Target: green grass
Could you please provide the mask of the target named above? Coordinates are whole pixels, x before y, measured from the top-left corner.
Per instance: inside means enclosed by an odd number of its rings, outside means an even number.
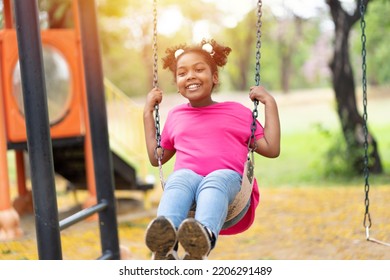
[[[259,156],[256,156],[256,175],[261,186],[268,187],[293,186],[314,186],[355,185],[364,184],[364,176],[351,176],[339,174],[333,175],[329,175],[327,171],[329,168],[326,155],[331,147],[335,144],[337,140],[342,138],[336,131],[325,133],[317,129],[313,129],[308,131],[292,134],[282,135],[281,154],[277,159],[270,159]],[[390,125],[372,128],[373,133],[379,144],[379,150],[385,173],[380,175],[370,173],[369,180],[372,184],[385,184],[390,182]],[[339,155],[340,159],[344,155]]]
[[[321,176],[321,170],[318,159],[325,151],[326,147],[321,143],[325,142],[322,135],[320,133],[312,132],[306,132],[304,133],[282,136],[281,147],[281,153],[279,157],[274,159],[269,159],[256,155],[256,176],[259,182],[263,186],[299,186],[302,184],[314,184]]]

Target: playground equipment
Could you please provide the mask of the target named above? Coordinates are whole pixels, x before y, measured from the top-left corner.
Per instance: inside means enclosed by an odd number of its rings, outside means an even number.
[[[62,259],[60,231],[81,220],[98,213],[102,242],[102,259],[119,259],[119,254],[114,189],[122,189],[147,191],[153,187],[153,183],[145,183],[137,177],[137,169],[119,154],[117,141],[110,148],[105,97],[105,87],[100,57],[100,53],[96,22],[96,9],[94,0],[72,1],[72,10],[74,18],[74,29],[39,30],[38,10],[36,1],[14,1],[15,21],[14,25],[10,0],[3,0],[4,29],[0,31],[1,80],[0,120],[0,238],[4,240],[16,238],[22,234],[19,222],[19,211],[25,210],[28,198],[32,199],[35,214],[39,259]],[[54,172],[60,174],[78,188],[88,188],[91,199],[82,211],[59,222],[55,186]],[[9,183],[7,154],[7,150],[15,150],[18,191],[19,196],[11,206]],[[28,151],[31,174],[32,197],[26,186],[24,152]],[[106,80],[106,88],[110,88],[110,96],[118,96],[118,91]],[[135,143],[134,138],[126,144]],[[115,131],[115,124],[109,130]],[[142,150],[143,146],[135,148]]]

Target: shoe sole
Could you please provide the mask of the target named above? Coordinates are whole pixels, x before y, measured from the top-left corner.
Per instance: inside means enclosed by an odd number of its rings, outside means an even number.
[[[185,254],[183,260],[206,260],[211,248],[210,240],[206,231],[201,224],[192,218],[188,218],[183,222],[179,228],[178,233],[178,239],[180,243],[185,251]]]
[[[176,251],[173,250],[177,240],[177,236],[175,228],[173,224],[167,219],[162,217],[158,217],[150,223],[147,229],[146,233],[145,242],[147,246],[152,253],[152,259],[157,260],[173,260],[177,259],[175,255],[176,255]]]

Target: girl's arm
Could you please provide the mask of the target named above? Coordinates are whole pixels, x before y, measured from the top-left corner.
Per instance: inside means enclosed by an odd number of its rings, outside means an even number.
[[[156,132],[154,116],[154,108],[155,104],[160,104],[162,100],[162,92],[159,88],[154,88],[148,93],[144,109],[143,117],[145,138],[149,160],[152,166],[158,166],[158,161],[155,155],[155,150],[157,145],[156,138]],[[169,160],[175,153],[175,151],[168,150],[164,150],[162,161],[162,165]],[[161,152],[160,150],[156,152]]]
[[[268,93],[262,86],[255,86],[250,88],[250,98],[253,102],[255,99],[264,104],[265,108],[264,137],[256,141],[257,145],[256,152],[266,157],[273,158],[278,157],[280,153],[280,137],[281,137],[279,116],[277,104],[273,96]]]

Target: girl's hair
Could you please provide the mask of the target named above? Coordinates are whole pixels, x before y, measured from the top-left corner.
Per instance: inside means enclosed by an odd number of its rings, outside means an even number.
[[[219,44],[213,39],[209,41],[203,39],[199,45],[195,45],[189,46],[183,44],[170,48],[166,49],[166,56],[162,58],[163,64],[163,68],[166,69],[168,68],[174,75],[176,78],[177,61],[181,55],[186,53],[193,52],[197,53],[203,56],[208,65],[210,66],[212,73],[218,72],[218,67],[222,67],[226,65],[227,61],[227,56],[231,53],[231,48],[224,46]]]

